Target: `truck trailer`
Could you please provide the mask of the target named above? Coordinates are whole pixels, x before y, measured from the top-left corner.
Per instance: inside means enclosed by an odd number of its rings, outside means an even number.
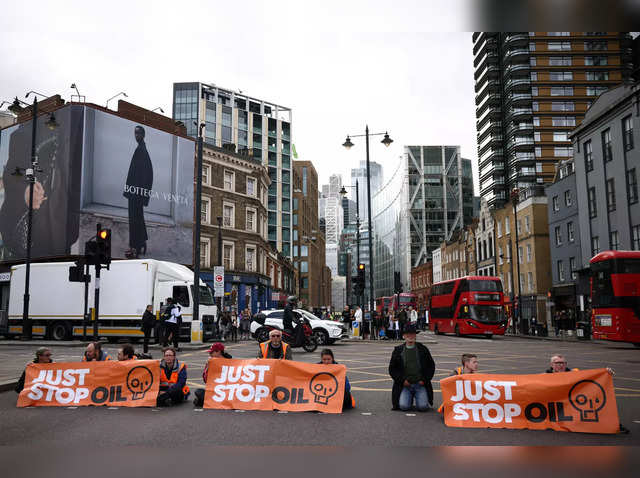
[[[181,341],[201,342],[204,338],[202,325],[213,323],[216,312],[212,291],[200,280],[200,295],[199,318],[193,318],[194,272],[185,266],[169,262],[149,259],[119,260],[111,262],[110,269],[101,269],[98,326],[98,335],[113,340],[120,338],[140,338],[144,336],[141,330],[141,319],[147,305],[151,305],[160,325],[160,312],[167,298],[172,298],[181,306],[182,322],[180,333]],[[94,310],[95,269],[90,267],[90,279],[87,298],[87,316],[85,316],[85,283],[69,281],[69,268],[75,264],[71,262],[31,263],[29,316],[32,321],[32,332],[34,336],[40,336],[55,340],[65,340],[82,337],[86,324],[88,336],[92,336],[95,317]],[[22,264],[11,267],[8,318],[8,335],[22,335],[23,301],[26,266]],[[159,325],[154,331],[153,336],[158,337]]]

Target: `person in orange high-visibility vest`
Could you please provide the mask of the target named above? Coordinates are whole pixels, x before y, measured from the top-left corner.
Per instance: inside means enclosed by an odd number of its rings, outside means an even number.
[[[473,354],[468,354],[466,353],[462,355],[461,360],[462,366],[456,368],[450,376],[460,375],[465,374],[470,374],[477,373],[479,365],[477,355]],[[438,412],[441,413],[443,412],[444,403],[438,408]]]
[[[118,361],[122,361],[135,360],[138,358],[135,355],[135,351],[132,345],[130,344],[123,344],[118,351]]]
[[[102,351],[100,342],[92,342],[87,345],[84,355],[83,353],[82,362],[89,361],[107,361],[111,360],[111,356],[107,352]]]
[[[165,347],[163,357],[160,363],[160,391],[158,395],[157,402],[157,406],[165,406],[178,404],[186,400],[190,393],[189,388],[186,384],[187,378],[187,369],[186,364],[177,360],[176,351],[173,347]]]
[[[260,343],[257,358],[293,360],[292,359],[291,347],[282,341],[282,332],[277,329],[270,330],[269,336],[270,340],[266,342]]]
[[[345,375],[345,389],[344,394],[342,411],[349,409],[355,408],[356,404],[355,399],[351,394],[351,389],[349,381]],[[323,349],[321,352],[321,360],[319,363],[324,365],[337,364],[334,357],[332,349]]]

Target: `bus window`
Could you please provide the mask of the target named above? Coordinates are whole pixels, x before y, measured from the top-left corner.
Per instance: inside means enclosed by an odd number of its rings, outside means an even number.
[[[500,281],[486,280],[468,280],[468,291],[481,292],[502,292],[502,285]]]

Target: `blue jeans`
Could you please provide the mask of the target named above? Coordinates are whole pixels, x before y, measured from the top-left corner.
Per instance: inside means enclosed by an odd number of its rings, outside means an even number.
[[[403,387],[399,399],[399,406],[401,410],[406,411],[411,409],[412,404],[415,398],[415,405],[417,410],[422,411],[428,410],[431,406],[428,401],[428,397],[425,385],[416,384],[412,384],[408,387]]]

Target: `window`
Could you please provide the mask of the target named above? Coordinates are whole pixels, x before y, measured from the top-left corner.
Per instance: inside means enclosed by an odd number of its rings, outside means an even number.
[[[247,208],[246,211],[246,229],[247,231],[256,232],[256,210],[252,208]]]
[[[564,269],[564,265],[562,260],[558,260],[557,263],[557,267],[558,279],[560,282],[564,282],[565,280]]]
[[[635,250],[640,250],[640,225],[637,225],[632,227],[632,249]]]
[[[559,86],[555,87],[551,87],[551,88],[550,92],[551,96],[573,96],[574,92],[573,91],[573,87],[570,87]]]
[[[257,192],[256,183],[257,183],[255,178],[247,177],[246,192],[248,196],[256,197],[256,190]]]
[[[636,169],[634,168],[627,171],[627,181],[628,201],[631,205],[638,202],[638,191],[637,182]]]
[[[223,205],[223,227],[234,228],[235,226],[235,207],[233,204],[225,203]]]
[[[570,36],[570,32],[547,32],[547,36]]]
[[[245,252],[245,262],[246,264],[245,269],[248,271],[255,271],[256,263],[256,250],[255,246],[247,246]]]
[[[307,257],[308,255],[308,247],[307,245],[304,245],[300,246],[300,255],[303,257]]]
[[[527,261],[529,264],[532,260],[532,251],[531,244],[527,244],[526,248],[527,250]]]
[[[573,242],[575,238],[574,237],[574,225],[571,221],[567,223],[567,234],[568,240],[569,242]]]
[[[576,280],[577,278],[576,262],[575,257],[570,257],[569,262],[570,268],[570,272],[572,280]]]
[[[536,46],[535,42],[530,42],[529,45],[529,51],[536,51]]]
[[[521,234],[522,230],[521,225],[521,221],[519,218],[517,221],[517,233],[520,234]]]
[[[567,132],[554,132],[553,135],[553,140],[556,141],[569,141],[568,134]]]
[[[584,64],[588,66],[600,66],[607,65],[607,57],[605,56],[585,56],[585,59]]]
[[[553,71],[549,73],[549,80],[552,81],[569,81],[573,80],[573,75],[571,71],[564,71],[555,72],[557,71]]]
[[[588,190],[588,201],[589,217],[594,219],[597,215],[596,192],[595,187],[590,187]]]
[[[610,248],[613,250],[618,250],[619,248],[619,236],[617,231],[611,231],[610,234]]]
[[[530,62],[530,66],[536,66],[537,64],[537,58],[535,56],[531,56],[529,62]]]
[[[235,174],[234,172],[225,170],[224,173],[224,189],[228,191],[233,191],[235,190],[234,186],[235,180]]]
[[[530,73],[531,81],[537,81],[538,77],[537,76],[537,72],[532,72]]]
[[[230,242],[223,242],[223,260],[225,271],[234,270],[234,243]]]
[[[575,110],[575,106],[573,102],[559,102],[553,101],[552,104],[552,111],[573,111]]]
[[[597,255],[600,251],[599,238],[598,236],[595,236],[591,238],[591,242],[592,256],[593,256]]]
[[[552,120],[552,126],[576,126],[575,117],[567,116],[559,116],[557,117],[553,117]]]
[[[531,90],[531,95],[534,96],[538,96],[539,94],[539,92],[538,87],[532,87]]]
[[[606,181],[607,211],[611,212],[616,210],[615,185],[614,178],[611,178]]]
[[[609,80],[609,73],[606,71],[591,71],[586,73],[586,79],[589,81],[605,81]]]
[[[528,288],[529,292],[533,292],[534,290],[533,278],[533,274],[532,272],[528,272],[527,274],[528,282]]]
[[[566,192],[565,190],[564,197],[565,205],[568,207],[572,206],[572,197],[571,190],[567,190]]]
[[[571,43],[569,42],[548,42],[548,50],[553,51],[567,51],[571,50]]]
[[[585,41],[584,44],[584,49],[589,51],[598,50],[607,50],[607,41],[597,40],[599,41]]]
[[[507,249],[507,263],[511,263],[511,248],[510,245]]]
[[[200,263],[201,267],[206,268],[210,267],[210,238],[201,237],[200,252]]]
[[[521,264],[523,263],[523,249],[520,245],[518,248],[518,263]]]
[[[509,217],[506,217],[505,220],[505,234],[510,234],[510,230]]]
[[[504,261],[503,253],[503,249],[502,246],[498,246],[498,250],[499,264],[502,265]]]
[[[587,87],[586,90],[586,95],[589,96],[598,96],[608,90],[608,87],[604,86],[594,86],[592,87]]]
[[[300,272],[303,273],[308,273],[308,261],[301,261],[300,266]]]
[[[541,132],[534,132],[534,141],[536,142],[540,142],[541,140]]]
[[[524,289],[525,278],[524,274],[520,274],[519,281],[519,288],[520,294]]]
[[[549,65],[552,66],[572,66],[572,57],[568,56],[553,56],[549,58]]]
[[[591,171],[593,170],[593,166],[592,149],[591,140],[589,140],[584,143],[583,147],[584,153],[585,167],[587,172]]]
[[[502,224],[501,222],[497,222],[497,234],[499,238],[502,237]]]
[[[534,149],[534,153],[535,157],[541,157],[542,155],[542,148],[540,147],[535,147]]]
[[[562,245],[562,231],[560,226],[556,226],[555,229],[555,240],[556,246],[558,246]]]
[[[528,234],[529,233],[531,229],[530,228],[530,218],[527,214],[527,216],[525,216],[525,230]]]
[[[568,157],[572,156],[573,151],[571,147],[554,147],[554,156],[557,157]]]
[[[210,185],[210,177],[211,169],[210,165],[203,165],[202,172],[202,184],[205,185]]]
[[[532,110],[537,112],[538,110],[539,112],[539,102],[535,101],[536,102],[532,102]]]
[[[622,121],[624,150],[628,151],[634,148],[633,136],[633,130],[632,119],[631,115],[626,117]]]
[[[552,200],[553,210],[555,212],[559,211],[559,203],[558,196],[553,196]]]

